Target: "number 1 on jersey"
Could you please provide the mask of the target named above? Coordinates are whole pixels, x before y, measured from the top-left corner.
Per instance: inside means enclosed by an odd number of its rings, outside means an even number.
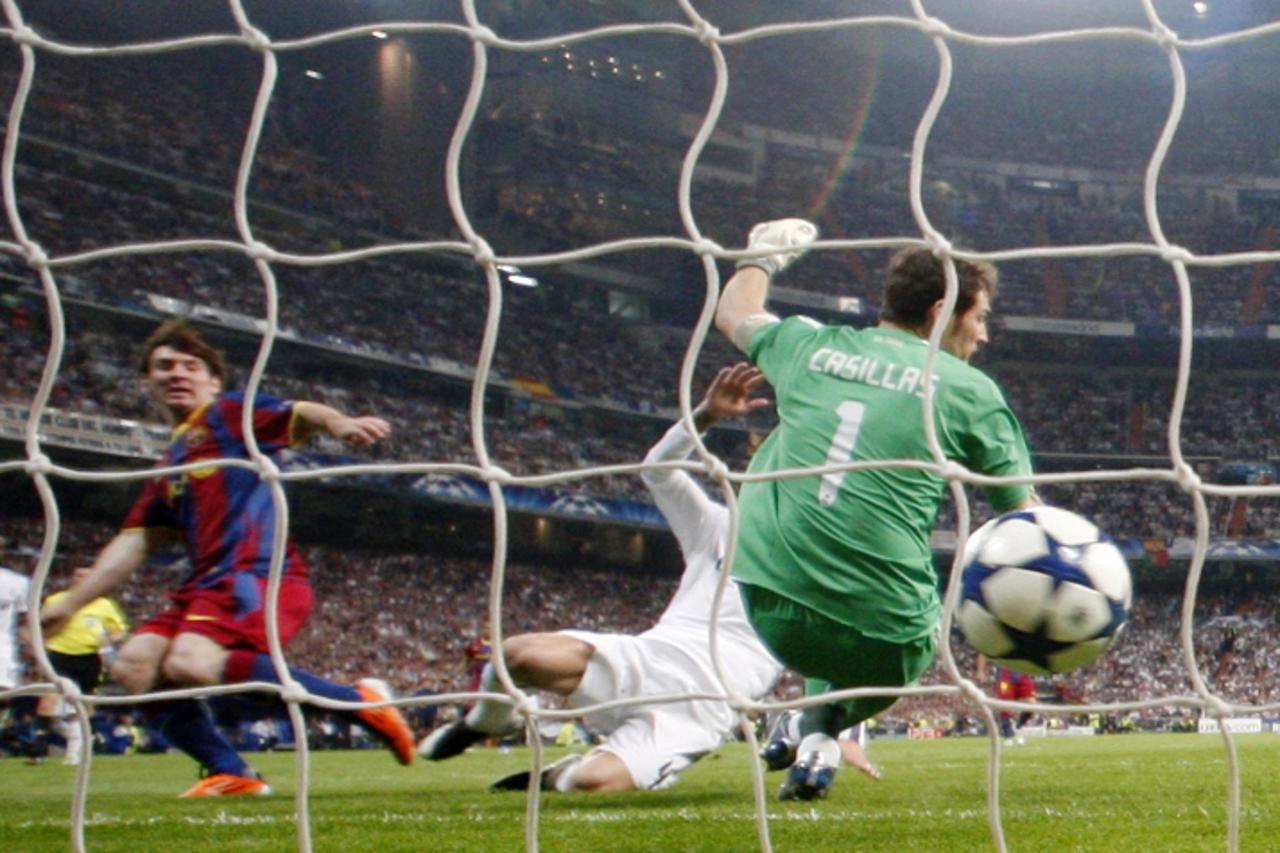
[[[846,463],[852,459],[853,450],[861,427],[866,407],[864,403],[853,401],[844,401],[835,409],[840,421],[828,451],[826,461],[828,465]],[[839,489],[848,471],[830,472],[822,476],[818,496],[820,504],[825,507],[834,504],[838,496]]]

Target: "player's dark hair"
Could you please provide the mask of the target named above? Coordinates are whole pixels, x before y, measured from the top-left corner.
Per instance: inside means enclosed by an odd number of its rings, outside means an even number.
[[[889,262],[888,273],[880,319],[904,328],[919,329],[927,323],[930,309],[939,300],[944,298],[946,290],[946,274],[942,259],[926,248],[910,247],[896,253]],[[991,263],[954,259],[959,288],[954,316],[962,316],[973,307],[979,291],[986,291],[990,300],[995,300],[998,283],[998,272]]]
[[[211,375],[225,382],[226,376],[226,367],[222,353],[204,340],[197,331],[188,326],[182,319],[169,320],[157,328],[144,342],[138,371],[145,376],[149,372],[151,355],[158,347],[167,346],[178,352],[197,357],[205,363]]]

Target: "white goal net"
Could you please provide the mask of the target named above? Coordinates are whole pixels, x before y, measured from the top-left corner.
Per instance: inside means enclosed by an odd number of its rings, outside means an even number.
[[[1154,0],[1134,4],[1134,23],[993,35],[967,31],[935,15],[925,0],[903,3],[900,13],[848,16],[820,14],[739,27],[722,26],[715,3],[678,0],[669,20],[554,29],[539,37],[513,37],[487,21],[481,1],[459,0],[459,18],[448,23],[388,18],[289,38],[274,36],[253,16],[253,4],[227,0],[234,27],[172,38],[96,44],[62,39],[28,25],[23,2],[3,0],[7,21],[2,33],[21,61],[9,109],[1,174],[8,231],[0,249],[39,280],[50,322],[48,355],[25,421],[22,457],[0,460],[0,473],[24,473],[39,495],[47,524],[28,603],[37,614],[59,543],[60,512],[53,485],[57,481],[143,481],[156,471],[103,471],[57,464],[46,451],[44,425],[66,351],[65,299],[79,269],[115,259],[216,253],[237,259],[257,275],[260,343],[246,386],[254,394],[281,339],[280,278],[296,271],[353,268],[387,257],[462,257],[484,276],[483,332],[474,362],[468,422],[472,459],[466,462],[370,462],[285,471],[257,449],[248,465],[269,483],[279,516],[289,518],[285,484],[384,473],[467,477],[485,483],[492,508],[493,563],[488,614],[495,653],[504,640],[503,596],[509,541],[507,489],[513,486],[553,487],[607,475],[635,476],[644,467],[637,461],[539,474],[513,474],[495,461],[489,442],[488,391],[501,329],[520,320],[510,314],[507,277],[513,267],[528,274],[644,251],[679,253],[698,262],[706,289],[680,364],[678,401],[681,418],[690,419],[699,360],[708,342],[724,264],[747,257],[744,231],[734,238],[711,239],[720,227],[700,212],[694,178],[714,148],[722,159],[736,146],[717,141],[739,57],[754,49],[783,44],[803,53],[805,36],[910,31],[937,56],[932,90],[911,128],[905,191],[915,229],[903,234],[823,239],[812,249],[811,258],[923,245],[948,258],[979,259],[997,263],[1137,258],[1165,265],[1176,286],[1177,379],[1167,417],[1167,465],[1041,474],[1027,480],[1036,484],[1107,483],[1144,480],[1185,489],[1195,512],[1195,541],[1181,613],[1180,640],[1193,692],[1104,705],[1036,706],[1041,713],[1121,712],[1179,705],[1220,720],[1262,710],[1222,699],[1205,681],[1196,659],[1192,631],[1197,592],[1210,538],[1209,497],[1280,496],[1280,487],[1206,483],[1184,456],[1182,434],[1193,352],[1193,271],[1277,261],[1280,252],[1196,253],[1167,239],[1158,190],[1186,106],[1188,56],[1280,33],[1280,23],[1192,39],[1175,32]],[[990,54],[1086,43],[1160,52],[1167,64],[1168,108],[1139,178],[1145,239],[1063,245],[1024,245],[984,252],[960,250],[935,222],[928,198],[937,188],[928,171],[930,143],[952,92],[954,54],[960,50]],[[705,112],[677,143],[683,151],[678,172],[662,192],[675,206],[683,230],[583,241],[571,236],[553,251],[503,252],[505,234],[478,221],[467,193],[465,156],[493,78],[490,65],[499,55],[560,56],[618,39],[681,41],[701,52],[711,72]],[[21,206],[21,151],[28,135],[23,112],[48,59],[91,62],[117,56],[150,57],[231,47],[256,55],[260,76],[254,101],[246,106],[234,184],[220,188],[232,199],[236,234],[123,243],[74,251],[52,251],[31,234]],[[384,37],[433,36],[466,42],[471,61],[468,87],[446,146],[431,163],[404,163],[405,169],[438,171],[456,235],[447,239],[364,241],[353,233],[326,251],[299,251],[275,245],[250,198],[262,140],[278,90],[281,62],[326,46]],[[990,731],[988,814],[994,848],[1006,849],[1000,811],[1002,754],[994,714],[1028,706],[993,700],[958,667],[950,642],[943,642],[939,657],[949,683],[890,691],[866,689],[843,691],[828,697],[952,695],[980,710]],[[966,486],[994,483],[944,459],[927,401],[925,427],[936,461],[927,467],[949,481],[956,510],[956,542],[969,535],[971,512]],[[1,699],[57,690],[76,706],[85,736],[93,707],[136,702],[138,698],[82,695],[68,679],[54,679],[48,658],[39,652],[42,681],[1,693]],[[679,466],[710,477],[736,517],[735,487],[749,478],[700,445],[697,459]],[[527,714],[531,734],[542,720],[569,720],[585,709],[541,710],[513,682],[499,653],[495,665],[506,694],[488,697],[512,703]],[[1228,761],[1228,848],[1238,849],[1242,783],[1231,725],[1220,730]],[[298,848],[310,851],[313,843],[308,807],[310,764],[306,738],[298,738]],[[87,759],[81,767],[71,809],[73,847],[85,849],[85,803],[95,764]],[[338,707],[312,696],[286,675],[280,689],[297,732],[305,729],[299,703]],[[765,780],[758,764],[753,775],[759,846],[771,850]],[[783,708],[727,690],[723,697],[744,717]],[[539,848],[540,794],[530,789],[527,814],[526,849]],[[277,600],[287,524],[277,528],[268,603]],[[945,598],[944,638],[959,597],[959,548]],[[399,706],[474,700],[475,693],[454,693],[423,699],[397,699]],[[289,659],[271,615],[272,658],[283,674]],[[166,698],[235,692],[238,686],[163,693]],[[770,476],[811,475],[866,467],[854,464]],[[538,737],[531,737],[534,772],[544,767]],[[753,169],[714,160],[730,177]],[[627,158],[629,149],[604,145],[605,155]],[[955,306],[953,274],[946,314]],[[252,435],[250,410],[245,412],[245,435]],[[38,620],[32,619],[37,649],[41,646]],[[936,354],[942,325],[929,343]]]

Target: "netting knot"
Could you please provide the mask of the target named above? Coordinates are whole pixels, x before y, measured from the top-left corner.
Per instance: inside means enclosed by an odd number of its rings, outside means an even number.
[[[299,682],[290,680],[288,683],[283,684],[280,693],[280,697],[283,702],[294,704],[299,704],[306,703],[309,697],[307,691]]]
[[[1216,719],[1220,720],[1231,715],[1233,712],[1231,707],[1226,701],[1215,695],[1205,696],[1206,706],[1203,712]]]
[[[481,43],[489,47],[498,46],[501,40],[494,30],[487,26],[483,25],[476,25],[471,28],[471,35],[473,40]]]
[[[520,691],[518,694],[513,696],[514,701],[513,706],[514,711],[525,719],[534,718],[538,710],[538,705],[536,701],[530,699],[529,694]]]
[[[952,34],[953,30],[944,20],[934,17],[926,17],[921,18],[921,32],[925,35],[931,37],[940,37],[944,38]]]
[[[55,683],[58,689],[60,695],[64,700],[74,702],[84,697],[77,683],[69,678],[60,676],[55,679]]]
[[[38,243],[30,242],[25,242],[23,245],[24,254],[27,261],[31,266],[42,269],[48,266],[48,255]]]
[[[713,481],[718,484],[723,484],[727,482],[731,472],[727,465],[718,457],[712,456],[706,461],[707,471],[707,476]]]
[[[246,255],[252,260],[259,260],[271,262],[278,259],[278,253],[270,245],[260,241],[255,240],[245,244]]]
[[[261,480],[269,483],[280,480],[280,467],[269,457],[263,456],[258,463],[258,468]]]
[[[932,254],[936,257],[944,259],[953,253],[954,248],[952,243],[940,234],[934,234],[929,237],[929,242]]]
[[[13,28],[11,37],[13,41],[20,45],[40,46],[45,43],[43,38],[33,29],[24,23],[21,23]]]
[[[1191,493],[1198,491],[1202,484],[1202,479],[1190,466],[1183,462],[1178,465],[1175,469],[1179,486],[1185,491]]]
[[[714,257],[719,257],[724,251],[723,247],[715,241],[705,238],[701,238],[693,246],[694,252],[700,256],[710,255]]]
[[[1175,262],[1186,263],[1194,259],[1194,254],[1183,246],[1170,245],[1162,248],[1161,253],[1162,260],[1171,263]]]
[[[28,459],[24,466],[25,473],[30,474],[49,475],[53,470],[53,464],[50,458],[44,454],[36,454]]]
[[[704,46],[710,46],[717,42],[720,36],[720,30],[705,19],[699,19],[695,24],[695,32],[698,39]]]
[[[983,689],[970,679],[961,679],[958,686],[963,698],[979,706],[983,705],[986,700],[986,694]]]
[[[486,266],[496,263],[496,257],[489,243],[481,237],[478,236],[473,239],[472,245],[473,257],[479,263]]]
[[[1160,48],[1167,51],[1175,49],[1178,41],[1178,33],[1162,21],[1154,21],[1152,31]]]
[[[489,481],[502,485],[510,485],[514,476],[505,469],[499,466],[490,465],[486,470],[486,477]]]
[[[241,29],[241,35],[244,39],[248,47],[256,51],[262,52],[266,52],[271,50],[272,43],[268,35],[258,28],[248,25],[244,25]]]
[[[951,460],[945,460],[939,466],[938,472],[939,476],[949,481],[958,480],[964,480],[968,473],[968,469],[963,465]]]

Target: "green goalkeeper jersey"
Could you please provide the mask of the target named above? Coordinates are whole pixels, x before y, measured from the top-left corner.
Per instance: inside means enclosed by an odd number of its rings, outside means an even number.
[[[946,490],[946,481],[928,470],[891,468],[746,483],[740,493],[741,519],[733,573],[744,582],[764,587],[877,639],[904,643],[932,633],[942,613],[929,537]],[[923,428],[924,371],[928,342],[911,333],[883,327],[867,329],[822,325],[802,316],[761,327],[750,340],[749,355],[775,388],[779,425],[758,450],[748,471],[758,473],[870,460],[932,460]],[[1029,456],[1022,429],[995,383],[981,371],[942,351],[934,359],[936,435],[946,456],[979,473],[998,476],[1030,473]],[[988,488],[988,495],[998,512],[1015,507],[1031,496],[1029,485]]]

